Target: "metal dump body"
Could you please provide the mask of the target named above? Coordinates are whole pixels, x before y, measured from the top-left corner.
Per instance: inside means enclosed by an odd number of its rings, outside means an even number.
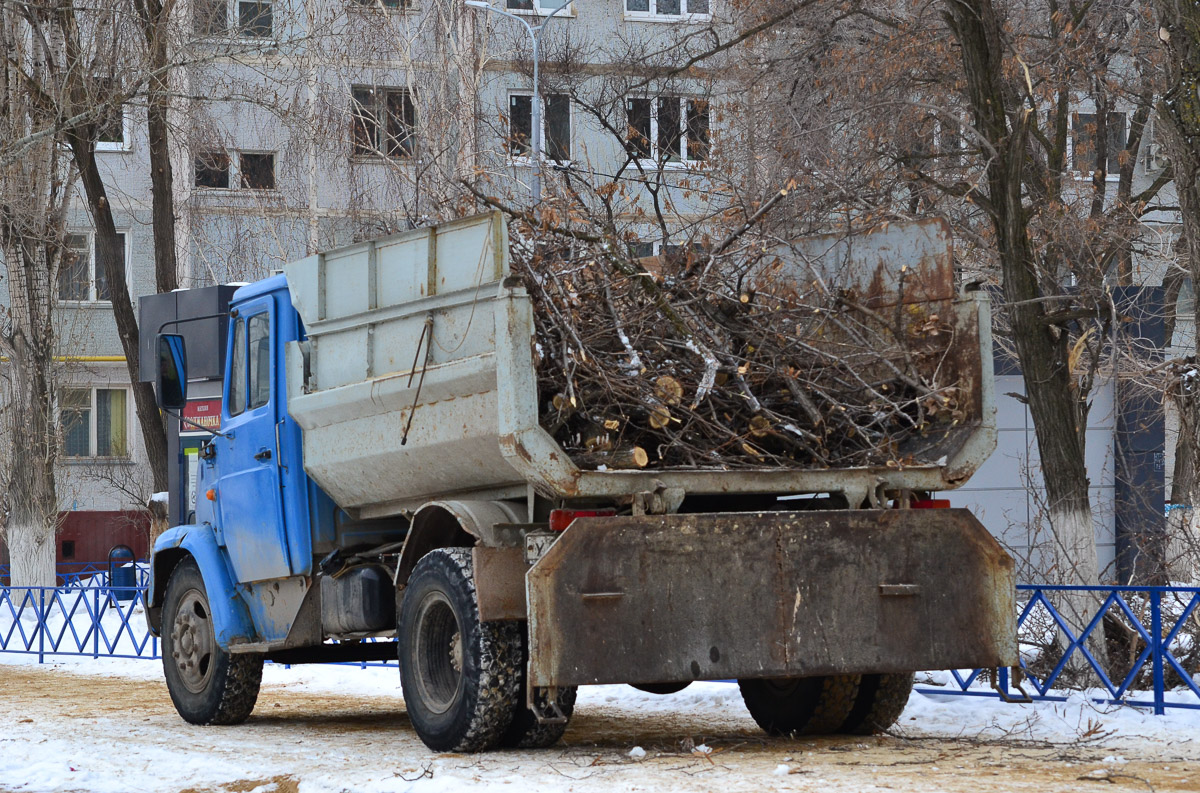
[[[502,217],[496,213],[413,231],[306,258],[285,268],[291,295],[309,336],[307,355],[296,345],[288,353],[288,406],[303,431],[305,470],[340,506],[365,518],[393,514],[445,497],[499,498],[525,496],[529,485],[547,497],[615,496],[677,487],[692,494],[842,492],[861,500],[883,487],[940,490],[959,486],[987,458],[995,443],[989,306],[982,293],[954,294],[947,226],[939,220],[900,225],[847,242],[834,236],[805,240],[773,275],[806,279],[818,275],[837,288],[853,288],[873,307],[922,305],[939,312],[953,338],[939,365],[950,368],[965,400],[962,419],[923,445],[919,464],[901,467],[828,470],[703,470],[583,471],[538,424],[538,398],[533,356],[534,322],[530,297],[508,268],[508,236]]]

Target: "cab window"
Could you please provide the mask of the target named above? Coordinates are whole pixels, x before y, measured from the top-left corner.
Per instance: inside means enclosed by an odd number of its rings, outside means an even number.
[[[269,314],[264,312],[248,318],[249,358],[249,408],[253,409],[268,404],[270,393],[270,337]]]
[[[243,320],[239,318],[235,321],[232,345],[232,359],[230,363],[229,410],[230,416],[236,416],[245,411],[247,402],[245,325]]]

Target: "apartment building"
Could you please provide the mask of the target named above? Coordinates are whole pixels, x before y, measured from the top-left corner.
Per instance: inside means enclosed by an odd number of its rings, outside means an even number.
[[[582,200],[604,205],[635,255],[681,254],[705,244],[705,220],[725,207],[712,185],[715,172],[753,174],[757,167],[746,85],[724,83],[719,72],[697,68],[661,79],[648,79],[646,64],[675,65],[698,43],[688,34],[733,12],[714,0],[574,0],[548,19],[558,0],[492,0],[494,12],[449,0],[193,0],[181,17],[172,124],[180,286],[197,287],[252,281],[314,251],[421,225],[479,204],[466,185],[515,207],[528,206],[536,178],[545,197],[582,194]],[[58,285],[64,368],[58,406],[65,426],[59,484],[63,509],[80,525],[94,525],[142,504],[151,487],[104,275],[97,272],[90,220],[80,201],[71,216],[70,246],[77,252]],[[105,126],[97,148],[124,245],[127,282],[134,297],[155,292],[146,109],[134,101]],[[979,509],[990,528],[1020,552],[1030,552],[1036,508],[1027,486],[1036,476],[1036,451],[1023,406],[1003,404],[999,462],[954,498]],[[1116,380],[1098,398],[1089,439],[1102,567],[1116,559]],[[1171,252],[1177,219],[1167,209],[1148,216],[1134,266],[1136,283],[1158,283]],[[1083,100],[1072,115],[1070,173],[1082,191],[1094,173],[1096,110]],[[1124,147],[1131,119],[1120,107],[1104,117],[1111,159]],[[1136,184],[1149,184],[1166,164],[1154,143],[1142,147],[1135,169]],[[541,96],[532,93],[531,38],[521,21],[540,25]],[[929,131],[935,146],[965,147],[964,139],[944,123]],[[1194,331],[1182,324],[1175,339]],[[536,137],[542,161],[532,158]]]

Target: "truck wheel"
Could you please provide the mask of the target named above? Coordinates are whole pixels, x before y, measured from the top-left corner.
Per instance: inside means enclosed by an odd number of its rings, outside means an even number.
[[[825,734],[835,732],[845,723],[857,701],[860,675],[833,675],[797,678],[739,680],[739,686],[745,703],[751,715],[761,728],[773,735]]]
[[[229,654],[217,644],[208,597],[201,574],[194,560],[189,558],[179,563],[171,574],[164,599],[162,642],[162,655],[165,677],[171,698],[179,714],[188,722],[201,725],[225,725],[243,723],[253,710],[259,691],[263,667],[263,656],[259,654]]]
[[[866,735],[885,731],[891,727],[901,715],[912,692],[914,677],[912,673],[895,674],[873,674],[863,675],[855,706],[839,731],[847,734]]]
[[[519,699],[512,721],[502,737],[499,745],[509,748],[544,748],[552,746],[560,740],[567,728],[572,715],[577,695],[577,687],[573,686],[560,688],[557,702],[560,710],[567,718],[567,722],[556,724],[540,724],[531,710],[525,706],[525,688],[522,684]]]
[[[553,745],[559,741],[566,730],[573,711],[577,695],[577,686],[560,687],[557,700],[558,706],[568,721],[560,724],[540,724],[532,711],[526,707],[527,683],[528,635],[526,627],[521,628],[521,662],[519,666],[519,688],[512,721],[500,740],[500,745],[509,748],[545,748]],[[545,693],[540,691],[538,696],[542,698],[541,705],[545,705]]]
[[[414,568],[404,595],[399,624],[401,685],[409,717],[420,739],[434,751],[483,751],[495,746],[512,721],[518,697],[521,658],[519,624],[512,622],[480,622],[473,575],[471,548],[437,549],[423,556]]]

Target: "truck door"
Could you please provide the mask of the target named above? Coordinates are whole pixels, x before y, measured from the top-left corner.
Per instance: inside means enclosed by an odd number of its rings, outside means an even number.
[[[219,529],[239,583],[286,577],[291,574],[283,508],[276,427],[279,409],[278,389],[283,385],[279,377],[274,340],[276,313],[272,296],[266,296],[239,306],[230,336],[222,421],[225,434],[217,447]]]

